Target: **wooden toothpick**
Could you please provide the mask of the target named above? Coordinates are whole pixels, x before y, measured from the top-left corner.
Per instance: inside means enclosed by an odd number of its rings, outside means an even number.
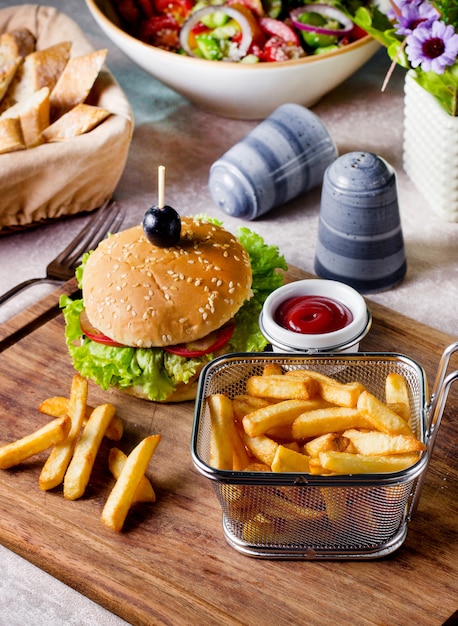
[[[157,205],[160,209],[164,207],[165,191],[165,167],[161,165],[158,168],[158,205]]]

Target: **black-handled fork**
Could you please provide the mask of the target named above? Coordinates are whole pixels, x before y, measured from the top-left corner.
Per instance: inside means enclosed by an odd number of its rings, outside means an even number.
[[[29,279],[17,285],[4,294],[0,296],[0,305],[32,285],[39,283],[54,283],[65,282],[73,277],[77,266],[85,252],[95,248],[100,241],[109,233],[114,233],[118,231],[124,218],[124,213],[114,201],[109,200],[100,207],[86,225],[62,252],[47,265],[45,277]]]

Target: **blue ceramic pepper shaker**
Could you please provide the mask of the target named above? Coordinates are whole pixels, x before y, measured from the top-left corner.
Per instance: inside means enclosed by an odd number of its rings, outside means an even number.
[[[252,220],[285,203],[297,196],[310,190],[322,183],[323,175],[329,164],[337,158],[337,150],[333,140],[319,118],[305,107],[296,104],[288,103],[277,108],[271,115],[258,125],[245,137],[230,149],[210,167],[209,188],[215,204],[227,214],[248,220]]]
[[[315,272],[320,277],[345,282],[362,293],[379,292],[393,287],[403,279],[407,268],[398,202],[395,171],[384,159],[370,152],[351,152],[341,156],[328,167],[324,175],[321,200],[317,246],[315,260]]]

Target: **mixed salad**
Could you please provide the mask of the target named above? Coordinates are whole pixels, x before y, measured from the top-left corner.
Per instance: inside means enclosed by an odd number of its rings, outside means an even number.
[[[353,23],[342,6],[326,3],[298,3],[293,0],[190,0],[117,0],[116,7],[124,28],[130,34],[147,43],[168,51],[209,60],[226,61],[245,63],[274,62],[300,58],[305,56],[321,54],[334,50],[360,38],[367,34]]]

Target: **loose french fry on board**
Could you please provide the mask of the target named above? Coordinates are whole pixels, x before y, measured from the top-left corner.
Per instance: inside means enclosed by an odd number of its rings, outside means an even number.
[[[55,396],[45,400],[39,405],[38,410],[42,413],[54,417],[59,417],[65,414],[68,414],[69,408],[69,399],[61,396]],[[121,420],[118,416],[114,415],[105,432],[105,437],[114,441],[120,441],[123,434],[123,424]],[[87,405],[83,422],[84,427],[86,423],[95,407]]]
[[[405,420],[380,401],[372,394],[367,391],[363,391],[358,400],[357,407],[375,429],[390,434],[396,434],[413,435],[412,430]]]
[[[404,454],[414,452],[418,452],[426,450],[426,446],[420,441],[413,436],[401,435],[393,435],[377,431],[372,431],[364,432],[354,429],[343,432],[343,436],[350,440],[352,447],[356,453],[370,456],[379,455],[389,455]]]
[[[341,383],[321,373],[310,370],[291,370],[285,374],[289,377],[307,377],[312,378],[317,389],[317,393],[324,399],[334,405],[351,408],[356,406],[360,394],[366,388],[361,383],[357,382]]]
[[[96,407],[93,411],[74,449],[73,455],[71,459],[64,477],[63,490],[64,497],[70,500],[74,500],[82,497],[88,484],[94,463],[105,432],[109,424],[115,413],[115,407],[111,404],[104,404]]]
[[[401,471],[411,466],[419,460],[418,453],[378,456],[370,456],[341,452],[328,451],[320,453],[319,458],[322,467],[337,474],[364,474],[381,473]]]
[[[52,450],[45,464],[42,469],[39,479],[39,485],[42,490],[48,490],[53,488],[62,483],[64,476],[73,453],[76,442],[79,436],[86,412],[88,389],[88,385],[87,380],[77,374],[73,378],[70,396],[69,407],[69,415],[72,423],[70,431],[65,440],[55,446]]]
[[[316,387],[312,378],[308,377],[287,377],[283,375],[251,376],[247,381],[247,393],[253,396],[277,399],[302,399],[306,400],[312,398],[316,395]]]
[[[156,497],[153,486],[147,477],[143,475],[135,492],[133,502],[150,502],[152,503],[156,501]],[[116,480],[118,479],[127,459],[127,455],[118,448],[111,448],[108,459],[108,465],[110,471]]]
[[[315,409],[321,406],[321,399],[309,400],[291,399],[268,405],[246,415],[242,420],[243,427],[246,433],[251,437],[262,435],[274,428],[282,426],[291,425],[297,417],[306,411]]]
[[[129,454],[115,485],[109,495],[102,512],[102,522],[108,527],[116,531],[121,531],[128,513],[134,501],[135,495],[142,478],[144,476],[152,456],[161,438],[161,435],[151,435],[142,440],[130,454]]]
[[[235,427],[232,403],[228,396],[221,394],[213,394],[207,399],[209,408],[211,425],[210,442],[210,465],[216,469],[225,470],[232,470],[233,466],[233,432]]]
[[[0,448],[0,469],[8,469],[41,452],[63,441],[68,435],[71,425],[71,420],[67,415],[53,420],[42,427],[18,440],[6,444]]]
[[[328,407],[328,408],[313,410],[302,414],[296,418],[292,425],[292,434],[294,439],[304,439],[312,437],[316,437],[328,433],[332,433],[342,431],[351,428],[366,428],[369,422],[363,417],[358,409],[345,407]]]

